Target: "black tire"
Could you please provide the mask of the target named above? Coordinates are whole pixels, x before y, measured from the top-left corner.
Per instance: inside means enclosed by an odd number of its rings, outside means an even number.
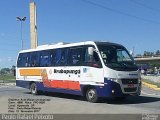
[[[86,97],[87,101],[94,103],[98,102],[98,98],[99,100],[97,92],[95,88],[90,88],[88,89],[87,89],[86,93]]]
[[[30,87],[31,94],[36,95],[38,94],[37,86],[36,83],[32,83]]]

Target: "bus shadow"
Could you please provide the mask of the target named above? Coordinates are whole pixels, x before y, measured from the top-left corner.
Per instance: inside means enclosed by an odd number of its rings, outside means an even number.
[[[76,100],[80,100],[84,101],[83,97],[78,95],[74,95],[62,93],[58,93],[48,92],[44,94],[44,95],[52,97],[62,98],[67,99]]]
[[[84,97],[78,95],[74,95],[62,93],[50,92],[40,92],[42,93],[38,94],[38,96],[42,96],[53,97],[66,99],[77,100],[81,101],[85,101]],[[26,92],[26,94],[32,94],[30,92]]]
[[[118,104],[116,105],[121,104],[137,104],[146,103],[150,103],[160,101],[160,98],[159,97],[143,96],[131,96],[123,100],[118,100],[110,98],[102,99],[100,99],[99,103],[114,104]],[[75,95],[61,93],[47,92],[43,92],[45,93],[41,93],[37,96],[42,96],[53,97],[66,99],[75,100],[81,101],[85,101],[87,102],[83,96]],[[26,92],[26,94],[31,94],[30,92]]]
[[[137,104],[146,103],[150,103],[160,101],[160,98],[156,97],[146,96],[131,96],[123,100],[108,99],[106,99],[102,101],[108,104]]]

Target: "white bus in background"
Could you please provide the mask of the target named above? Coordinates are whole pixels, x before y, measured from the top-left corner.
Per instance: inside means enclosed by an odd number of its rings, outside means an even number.
[[[16,74],[16,84],[17,86],[30,89],[32,94],[37,94],[41,91],[56,92],[71,94],[80,95],[85,96],[89,102],[98,102],[99,98],[112,97],[120,99],[126,98],[127,96],[134,95],[140,95],[141,89],[141,81],[139,72],[137,67],[132,57],[128,52],[125,47],[121,45],[113,43],[105,42],[101,42],[88,41],[84,42],[66,44],[60,43],[52,45],[48,45],[40,46],[35,49],[24,50],[19,52],[17,61]]]

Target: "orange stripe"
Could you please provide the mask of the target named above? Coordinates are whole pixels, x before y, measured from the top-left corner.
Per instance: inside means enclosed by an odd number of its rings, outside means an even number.
[[[69,81],[69,89],[76,90],[80,90],[80,86],[79,82],[75,81]]]
[[[43,84],[45,85],[43,86],[47,86],[44,84],[48,83],[51,85],[48,85],[48,87],[51,86],[51,88],[60,88],[65,89],[76,90],[80,90],[80,85],[78,81],[74,81],[60,80],[52,80],[50,83],[45,81]]]
[[[41,69],[20,69],[20,75],[23,76],[41,76]]]

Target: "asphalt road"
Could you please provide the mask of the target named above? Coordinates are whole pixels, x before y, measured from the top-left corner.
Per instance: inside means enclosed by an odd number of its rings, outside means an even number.
[[[0,86],[0,102],[1,106],[0,109],[0,113],[8,113],[8,103],[9,99],[34,99],[34,100],[38,99],[42,99],[49,100],[44,103],[45,104],[40,104],[41,109],[38,113],[66,114],[160,114],[160,91],[155,91],[150,89],[143,86],[142,95],[138,97],[128,97],[126,100],[122,101],[118,101],[111,99],[106,99],[103,101],[99,103],[90,103],[82,99],[82,97],[78,96],[71,95],[65,94],[49,93],[44,95],[44,94],[36,96],[29,93],[29,90],[12,86]]]

